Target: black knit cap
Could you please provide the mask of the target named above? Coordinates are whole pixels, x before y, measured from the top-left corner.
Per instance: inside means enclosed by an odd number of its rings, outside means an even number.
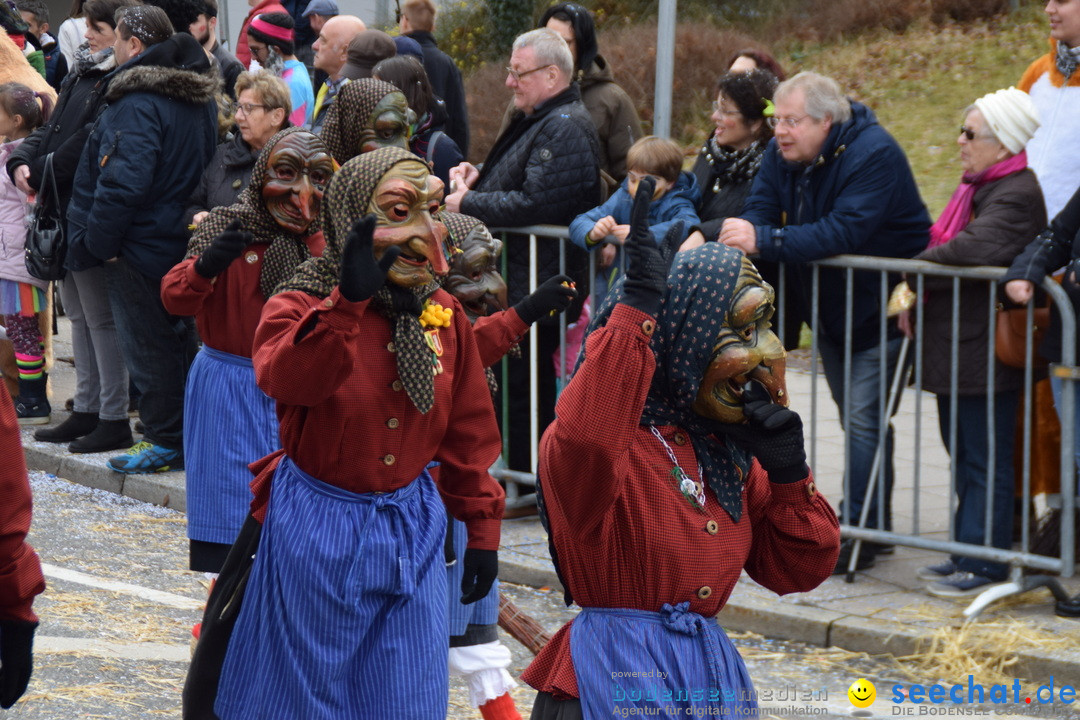
[[[570,2],[564,2],[552,6],[545,11],[537,24],[538,28],[546,27],[548,21],[553,17],[559,20],[570,23],[572,27],[577,50],[576,71],[586,71],[595,60],[598,54],[595,25],[592,15],[587,9],[580,5]]]

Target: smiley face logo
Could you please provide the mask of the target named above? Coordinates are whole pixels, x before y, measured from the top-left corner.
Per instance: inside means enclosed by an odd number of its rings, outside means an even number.
[[[847,694],[852,705],[858,708],[867,708],[872,704],[876,698],[876,690],[873,684],[864,678],[860,678],[849,687]]]

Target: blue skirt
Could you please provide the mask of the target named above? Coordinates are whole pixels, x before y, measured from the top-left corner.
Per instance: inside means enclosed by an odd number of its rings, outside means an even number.
[[[287,456],[282,458],[273,479],[269,508],[241,610],[226,653],[215,710],[221,720],[363,720],[377,718],[414,718],[418,720],[444,720],[447,711],[448,689],[445,565],[444,561],[445,509],[427,470],[406,487],[388,494],[355,494],[324,483],[303,472]]]
[[[257,387],[251,359],[237,356],[205,346],[196,356],[189,372],[185,392],[184,417],[184,446],[186,466],[188,537],[193,540],[232,545],[250,510],[252,475],[247,465],[281,448],[274,402]]]
[[[659,613],[627,609],[583,608],[571,625],[570,644],[584,720],[599,720],[625,714],[623,710],[638,708],[643,716],[645,709],[660,709],[660,716],[712,717],[721,715],[733,720],[755,716],[757,706],[751,681],[741,657],[716,621],[689,611],[689,602],[674,607],[665,604]]]
[[[464,522],[453,519],[453,542],[456,560],[454,564],[447,567],[447,586],[449,633],[451,637],[464,635],[469,625],[494,625],[498,622],[499,608],[499,580],[494,582],[490,591],[484,598],[467,606],[461,603],[461,584],[464,573],[463,561],[467,544],[467,530]]]

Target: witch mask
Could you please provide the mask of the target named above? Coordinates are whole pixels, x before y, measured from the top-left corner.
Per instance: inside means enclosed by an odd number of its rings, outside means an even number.
[[[412,126],[416,121],[415,113],[409,108],[404,93],[392,92],[384,96],[376,106],[361,133],[361,153],[367,153],[380,147],[391,146],[409,149],[408,144]]]
[[[499,271],[498,260],[502,251],[502,242],[492,237],[485,225],[477,224],[459,243],[459,247],[452,251],[449,273],[442,286],[461,302],[471,322],[479,318],[507,308],[507,287]]]
[[[705,371],[693,408],[696,413],[723,423],[740,423],[746,421],[743,411],[745,387],[752,381],[759,383],[767,390],[772,401],[784,406],[788,405],[785,376],[785,350],[770,327],[774,311],[774,291],[760,276],[749,259],[744,257],[735,289],[727,308],[717,308],[716,312],[726,312],[726,318],[713,348],[711,361]]]
[[[267,211],[282,228],[293,234],[303,234],[319,214],[325,189],[334,172],[333,160],[322,141],[312,133],[296,132],[286,135],[277,142],[268,158],[267,177],[261,192]]]
[[[401,253],[388,271],[388,280],[400,286],[410,288],[429,284],[437,276],[444,276],[449,270],[445,249],[446,227],[436,218],[443,194],[443,182],[430,174],[427,166],[418,159],[397,163],[381,178],[372,196],[368,211],[376,215],[377,225],[374,235],[374,255],[380,259],[388,247],[395,245],[401,247]]]

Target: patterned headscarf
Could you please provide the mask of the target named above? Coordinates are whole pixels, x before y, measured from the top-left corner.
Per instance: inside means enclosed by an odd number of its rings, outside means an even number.
[[[741,493],[744,479],[751,465],[751,454],[727,438],[714,437],[718,424],[694,412],[692,408],[721,329],[727,319],[727,312],[741,269],[743,253],[718,243],[708,243],[693,250],[678,253],[668,275],[667,291],[662,301],[651,343],[656,360],[656,367],[641,419],[641,425],[677,425],[688,432],[706,481],[734,522],[739,522],[742,510]],[[623,299],[622,280],[611,291],[589,327],[589,333],[605,325],[616,303]],[[584,357],[584,342],[579,364]]]
[[[355,156],[361,154],[361,143],[362,131],[368,126],[371,116],[379,102],[388,94],[401,92],[397,87],[389,83],[371,78],[350,81],[338,94],[334,103],[327,109],[321,135],[336,161],[342,165]]]
[[[423,160],[406,150],[394,147],[386,147],[356,156],[344,164],[334,176],[324,196],[321,215],[326,245],[322,256],[309,259],[298,267],[292,277],[278,286],[276,292],[299,291],[321,298],[328,296],[339,283],[341,261],[344,244],[355,222],[368,213],[368,207],[380,180],[398,163],[409,161],[424,164]],[[395,309],[390,289],[385,284],[373,298],[376,308],[392,323],[399,375],[410,398],[421,413],[428,413],[434,401],[433,353],[426,343],[422,327],[415,315]],[[410,289],[422,304],[439,286],[434,282]]]
[[[478,227],[490,236],[490,232],[481,220],[465,214],[442,211],[438,217],[446,226],[448,230],[447,241],[451,254],[460,249],[463,240]],[[498,383],[492,367],[485,367],[485,373],[490,392],[494,398],[498,391]],[[520,346],[514,345],[510,351],[517,351],[515,357],[520,357]]]
[[[319,231],[319,218],[314,219],[303,236],[294,235],[280,226],[267,210],[262,199],[262,190],[268,178],[269,157],[280,140],[293,133],[306,132],[300,128],[290,127],[276,133],[263,148],[254,164],[250,184],[240,195],[237,202],[231,206],[214,208],[198,226],[188,245],[186,258],[197,257],[223,232],[233,220],[239,219],[244,230],[252,233],[255,242],[269,245],[264,255],[259,284],[264,298],[269,298],[280,283],[290,278],[299,265],[311,256],[304,238]]]

